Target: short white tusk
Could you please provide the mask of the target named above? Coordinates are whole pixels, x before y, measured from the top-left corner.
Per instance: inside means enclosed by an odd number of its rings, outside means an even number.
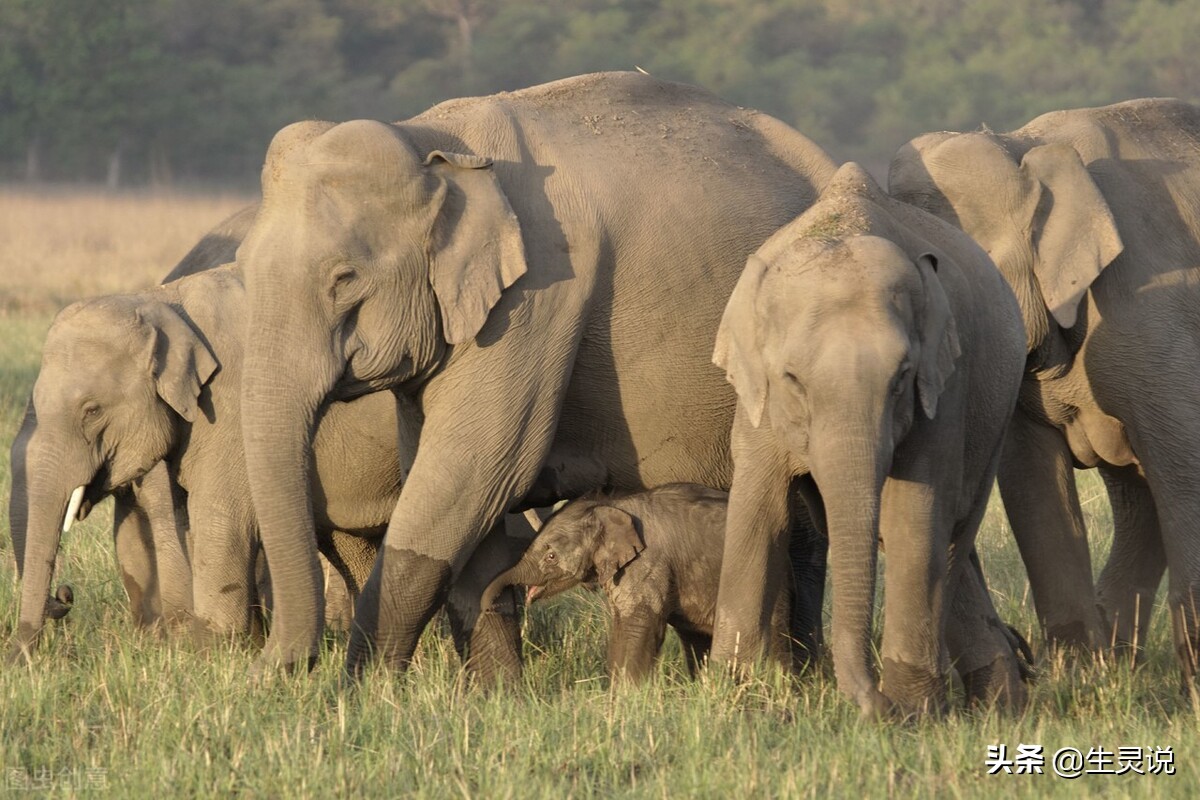
[[[527,521],[536,533],[541,528],[541,520],[536,511],[533,508],[525,510],[524,515]]]
[[[68,532],[78,513],[81,506],[85,489],[85,485],[80,485],[72,492],[62,526],[62,531],[64,534]]]

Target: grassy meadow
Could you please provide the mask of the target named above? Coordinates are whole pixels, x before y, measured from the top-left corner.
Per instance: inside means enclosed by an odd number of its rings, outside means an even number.
[[[22,796],[32,789],[47,795],[316,797],[417,795],[435,797],[907,797],[1200,795],[1198,715],[1180,696],[1164,613],[1158,608],[1144,666],[1133,672],[1123,665],[1041,655],[1028,711],[1018,717],[959,711],[942,721],[907,725],[864,722],[837,693],[829,670],[796,681],[771,673],[738,685],[717,674],[690,683],[672,634],[656,680],[647,686],[610,689],[604,675],[605,619],[596,597],[577,592],[534,607],[526,622],[527,675],[514,692],[489,694],[467,688],[442,622],[432,624],[407,675],[372,672],[354,692],[338,688],[345,642],[330,636],[322,663],[313,674],[248,685],[245,674],[255,654],[242,646],[201,653],[186,638],[133,631],[112,555],[110,504],[105,503],[65,538],[57,575],[76,588],[76,606],[64,622],[51,623],[32,665],[0,669],[0,795]],[[207,229],[247,200],[231,196],[1,191],[0,199],[0,638],[7,640],[16,623],[19,592],[8,531],[9,447],[36,374],[42,340],[55,310],[79,297],[153,285]],[[1039,639],[1027,581],[997,499],[981,533],[981,551],[1000,613],[1035,643]],[[1050,756],[1061,747],[1116,749],[1125,746],[1173,747],[1176,775],[1086,775],[1069,781],[1053,775]],[[1043,744],[1045,775],[987,775],[987,747]],[[1100,482],[1093,474],[1080,476],[1098,566],[1107,551],[1111,520]]]

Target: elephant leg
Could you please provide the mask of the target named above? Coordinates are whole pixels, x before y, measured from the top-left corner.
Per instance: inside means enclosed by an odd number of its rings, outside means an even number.
[[[1148,436],[1142,431],[1133,444],[1141,462],[1155,503],[1168,570],[1168,604],[1171,610],[1174,643],[1185,686],[1192,692],[1200,664],[1200,542],[1196,534],[1200,521],[1200,500],[1195,491],[1200,482],[1200,468],[1195,451],[1195,444],[1182,435],[1162,435]],[[1180,421],[1167,428],[1172,432],[1189,430]]]
[[[1148,484],[1132,467],[1118,468],[1102,466],[1100,470],[1111,502],[1114,524],[1113,540],[1109,556],[1098,580],[1097,592],[1110,634],[1110,643],[1121,650],[1129,649],[1135,660],[1143,649],[1157,591],[1166,568],[1166,559],[1157,512]]]
[[[188,550],[189,520],[186,508],[187,499],[174,474],[172,466],[167,461],[161,461],[138,481],[134,491],[138,504],[144,511],[152,533],[161,618],[169,625],[183,625],[191,621],[194,609],[192,566]]]
[[[343,576],[326,558],[322,557],[321,563],[324,580],[325,612],[325,625],[327,630],[337,633],[347,633],[350,629],[353,617],[353,608],[355,597]]]
[[[247,636],[252,633],[251,617],[256,604],[256,557],[258,550],[251,519],[229,507],[229,493],[193,492],[189,499],[189,515],[193,529],[193,584],[195,603],[195,633],[201,641],[229,635]]]
[[[885,482],[881,500],[880,533],[887,556],[884,568],[884,621],[881,691],[904,713],[940,714],[945,712],[947,685],[943,672],[942,635],[944,628],[944,596],[950,532],[939,533],[939,528],[950,528],[942,520],[935,493],[930,491],[927,484],[889,479]]]
[[[1028,574],[1037,614],[1047,640],[1053,644],[1094,650],[1104,644],[1103,630],[1092,581],[1091,562],[1086,532],[1075,483],[1072,458],[1065,438],[1055,429],[1033,421],[1018,408],[1010,423],[1002,452],[998,476],[1003,502]]]
[[[342,633],[350,631],[353,619],[354,606],[362,586],[367,580],[380,546],[380,537],[361,536],[339,530],[323,531],[318,534],[318,544],[324,581],[325,619],[327,628]]]
[[[114,494],[114,540],[116,557],[124,588],[127,594],[134,623],[137,627],[148,628],[158,623],[161,617],[161,606],[158,589],[154,555],[154,545],[150,526],[143,509],[137,506],[130,492],[123,491]]]
[[[513,525],[511,517],[499,521],[475,550],[452,585],[447,598],[446,608],[456,648],[476,684],[487,687],[511,683],[520,678],[522,666],[520,626],[523,603],[519,592],[512,587],[507,587],[489,609],[480,609],[483,592],[496,577],[519,561],[535,534],[530,525]]]
[[[823,609],[828,553],[828,533],[820,494],[810,476],[796,479],[792,505],[792,522],[789,553],[793,576],[790,628],[793,643],[793,666],[797,672],[803,672],[819,658],[823,647]]]
[[[711,649],[712,640],[711,636],[693,631],[681,629],[677,627],[676,631],[679,637],[689,675],[693,680],[697,677],[708,656]]]
[[[973,549],[966,558],[955,558],[948,585],[951,591],[946,630],[946,645],[951,661],[962,678],[968,705],[996,706],[1017,711],[1027,704],[1028,695],[1017,653],[1024,643],[1009,631],[997,613],[989,595],[977,553]]]
[[[792,474],[785,455],[779,451],[766,424],[757,429],[751,427],[740,408],[737,412],[731,439],[735,466],[728,507],[726,533],[715,617],[711,661],[730,665],[735,670],[754,663],[764,656],[780,656],[782,662],[790,662],[790,654],[768,652],[775,649],[770,641],[771,620],[778,594],[787,590],[786,570],[778,569],[786,556],[791,506],[789,495]]]
[[[666,620],[660,608],[644,607],[626,614],[614,611],[609,638],[608,656],[609,672],[613,682],[621,681],[640,682],[652,673],[665,636]]]

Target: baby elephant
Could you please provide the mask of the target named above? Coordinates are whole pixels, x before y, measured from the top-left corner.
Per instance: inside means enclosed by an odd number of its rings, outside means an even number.
[[[674,627],[681,639],[689,671],[693,676],[710,649],[723,548],[727,494],[700,485],[678,483],[624,496],[591,496],[572,501],[547,520],[518,565],[498,576],[483,595],[483,609],[505,587],[515,584],[528,586],[527,601],[546,598],[587,582],[597,582],[605,592],[612,617],[608,653],[610,675],[637,681],[649,674],[661,648],[667,623]],[[783,592],[772,616],[772,629],[785,648],[791,598]]]

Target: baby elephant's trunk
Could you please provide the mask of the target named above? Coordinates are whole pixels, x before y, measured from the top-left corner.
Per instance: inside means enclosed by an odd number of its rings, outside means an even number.
[[[517,565],[506,571],[493,580],[484,591],[481,602],[481,611],[486,612],[492,605],[499,594],[507,587],[513,585],[536,585],[541,583],[541,577],[535,565],[524,557]]]

